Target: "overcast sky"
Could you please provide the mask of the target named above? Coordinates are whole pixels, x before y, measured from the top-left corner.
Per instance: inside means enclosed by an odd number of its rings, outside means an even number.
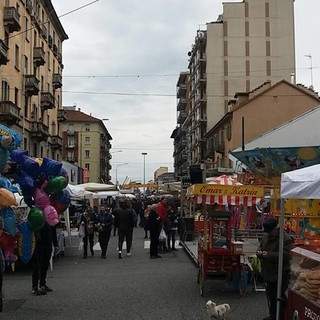
[[[144,166],[142,152],[146,152],[145,161],[145,181],[153,179],[154,171],[161,166],[168,167],[169,171],[173,171],[173,140],[169,138],[176,125],[176,83],[180,72],[187,70],[188,64],[187,52],[191,49],[197,29],[205,29],[206,22],[215,21],[222,10],[222,0],[97,0],[51,0],[64,28],[69,37],[63,44],[63,105],[75,105],[84,112],[99,118],[109,118],[104,122],[112,137],[112,181],[115,181],[116,169],[119,183],[123,182],[127,175],[129,179],[143,182]],[[297,82],[309,86],[311,82],[311,61],[313,68],[313,86],[318,91],[320,86],[319,71],[320,62],[318,39],[315,34],[319,29],[320,0],[295,0],[296,34],[296,54]],[[312,59],[304,56],[311,55]]]

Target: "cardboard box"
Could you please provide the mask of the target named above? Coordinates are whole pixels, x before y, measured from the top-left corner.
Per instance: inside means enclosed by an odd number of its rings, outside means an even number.
[[[243,242],[239,241],[233,241],[232,243],[233,253],[236,254],[242,254],[243,252]]]

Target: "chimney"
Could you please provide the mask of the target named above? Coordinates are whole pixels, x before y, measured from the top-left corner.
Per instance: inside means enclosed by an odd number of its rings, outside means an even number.
[[[81,108],[78,108],[79,113],[81,110]]]
[[[291,73],[290,76],[291,82],[292,84],[296,84],[295,77],[295,73]]]

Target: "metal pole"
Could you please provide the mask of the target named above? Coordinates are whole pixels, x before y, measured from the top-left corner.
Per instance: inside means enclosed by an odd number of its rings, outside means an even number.
[[[143,186],[144,193],[144,197],[145,195],[145,156],[148,154],[145,152],[142,153],[144,159],[143,166],[143,181],[144,187]]]

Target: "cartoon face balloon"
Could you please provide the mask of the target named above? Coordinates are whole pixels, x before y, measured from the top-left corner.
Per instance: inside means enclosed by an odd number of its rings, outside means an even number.
[[[35,205],[39,208],[43,210],[48,206],[50,205],[50,199],[46,192],[43,190],[39,188],[35,188],[34,194],[33,194]]]
[[[0,205],[5,207],[14,205],[16,206],[18,205],[15,197],[13,193],[10,191],[4,188],[0,188]]]
[[[53,206],[49,205],[44,209],[45,221],[48,225],[53,226],[57,225],[59,223],[59,219],[58,214],[56,210]]]

